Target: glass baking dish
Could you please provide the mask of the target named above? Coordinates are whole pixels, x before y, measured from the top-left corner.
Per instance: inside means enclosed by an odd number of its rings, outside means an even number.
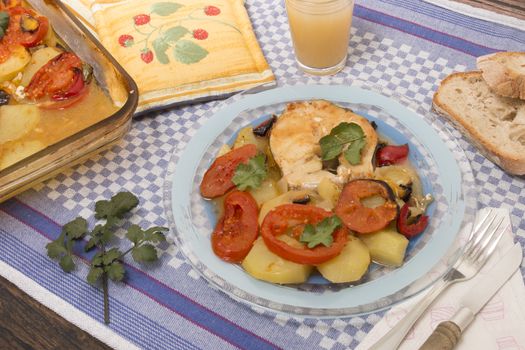
[[[138,91],[135,83],[132,79],[110,54],[67,8],[61,1],[29,0],[27,2],[40,14],[47,17],[57,35],[69,49],[78,55],[82,61],[90,65],[93,69],[93,75],[98,85],[118,108],[114,113],[90,126],[43,149],[0,171],[0,202],[4,201],[9,198],[58,173],[64,169],[80,162],[94,154],[110,147],[124,136],[131,126],[131,118],[137,106],[138,98]]]

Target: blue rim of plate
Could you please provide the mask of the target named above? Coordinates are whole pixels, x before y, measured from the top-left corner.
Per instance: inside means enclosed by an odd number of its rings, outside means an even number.
[[[172,162],[173,169],[168,171],[166,188],[168,217],[174,229],[171,234],[173,239],[189,261],[206,280],[235,299],[273,311],[303,316],[327,317],[355,315],[380,310],[421,291],[433,281],[424,278],[438,264],[447,265],[439,273],[443,273],[457,254],[454,249],[458,247],[457,236],[461,229],[472,217],[476,202],[468,192],[474,181],[468,161],[461,149],[447,132],[448,138],[443,141],[444,125],[437,126],[435,120],[430,124],[420,115],[421,109],[415,112],[399,101],[399,96],[388,97],[368,87],[341,85],[296,85],[275,88],[249,95],[245,94],[232,102],[222,104],[189,142],[176,163]],[[191,212],[191,197],[201,194],[192,192],[197,169],[206,152],[216,139],[240,113],[273,104],[312,99],[323,99],[338,102],[347,102],[375,106],[398,119],[409,130],[424,139],[425,147],[438,165],[444,193],[454,201],[450,220],[440,223],[438,239],[432,239],[411,259],[401,267],[373,281],[325,293],[319,293],[268,283],[254,279],[238,266],[224,262],[215,256],[211,248],[209,237],[196,231]],[[458,163],[458,156],[463,161]]]

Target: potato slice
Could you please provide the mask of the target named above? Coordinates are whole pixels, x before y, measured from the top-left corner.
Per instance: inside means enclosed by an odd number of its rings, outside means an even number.
[[[261,184],[261,186],[255,189],[250,189],[249,192],[254,198],[259,206],[259,207],[264,203],[269,201],[280,195],[277,185],[275,181],[271,179],[265,179]]]
[[[255,242],[251,250],[242,263],[243,268],[252,276],[258,279],[274,283],[284,284],[301,283],[305,282],[308,278],[313,268],[312,266],[299,264],[283,259],[269,250],[260,236]],[[286,236],[282,236],[281,239],[287,239]],[[295,241],[294,239],[288,237],[288,239]]]
[[[371,261],[369,251],[366,245],[358,238],[350,235],[347,243],[341,252],[338,256],[324,263],[317,266],[318,271],[328,280],[334,283],[340,283],[351,282],[360,280],[367,271]]]
[[[23,72],[23,76],[21,81],[21,85],[26,86],[30,83],[35,73],[42,67],[52,59],[57,56],[62,52],[56,48],[50,47],[44,47],[34,52],[29,63]]]
[[[234,149],[241,147],[247,144],[254,144],[257,146],[257,150],[262,153],[265,153],[268,148],[268,142],[266,138],[256,137],[253,133],[252,127],[247,127],[240,130],[236,139],[233,146]]]
[[[45,148],[45,146],[42,142],[38,141],[27,141],[23,142],[17,142],[14,146],[7,148],[7,146],[3,155],[0,159],[0,169],[3,169],[18,162],[23,159],[30,156],[35,153]]]
[[[331,202],[334,207],[338,200],[341,193],[341,187],[329,179],[329,177],[324,177],[320,182],[318,186],[317,191],[321,197]]]
[[[231,147],[227,144],[223,144],[219,150],[217,154],[217,158],[224,155],[229,152],[231,151]]]
[[[11,54],[7,60],[0,65],[0,82],[9,81],[16,77],[17,74],[23,70],[26,65],[30,62],[31,56],[27,50],[22,46],[17,46],[12,49]]]
[[[388,266],[397,267],[403,264],[406,249],[408,245],[409,241],[406,237],[391,228],[389,228],[373,233],[359,236],[361,239],[368,248],[373,261],[379,264]]]
[[[293,190],[284,193],[264,203],[261,207],[259,214],[259,224],[262,224],[263,221],[268,212],[278,206],[284,204],[289,204],[294,202],[292,201],[302,198],[306,196],[311,196],[314,192],[310,190]]]
[[[5,105],[0,107],[0,144],[10,141],[16,140],[33,130],[40,120],[40,112],[37,106],[31,105]]]

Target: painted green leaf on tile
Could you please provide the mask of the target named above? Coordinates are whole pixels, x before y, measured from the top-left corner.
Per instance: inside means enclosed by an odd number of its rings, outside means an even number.
[[[173,53],[176,60],[182,63],[187,64],[197,63],[203,59],[208,55],[208,51],[203,48],[199,45],[191,41],[187,40],[179,40],[175,45],[173,49]]]
[[[155,52],[155,55],[160,63],[163,64],[169,64],[170,61],[168,56],[167,56],[166,52],[169,46],[160,36],[159,38],[157,38],[153,41],[152,46]]]
[[[151,12],[161,16],[168,16],[172,14],[184,5],[170,2],[160,2],[152,5],[151,10]]]

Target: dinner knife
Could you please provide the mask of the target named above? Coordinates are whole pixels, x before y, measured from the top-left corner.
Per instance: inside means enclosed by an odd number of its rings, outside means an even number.
[[[520,265],[522,261],[522,250],[520,244],[517,243],[507,251],[502,259],[484,276],[480,280],[477,284],[461,297],[460,302],[461,307],[450,320],[440,323],[434,331],[420,348],[419,350],[432,350],[436,349],[447,350],[453,349],[459,340],[461,334],[468,326],[480,310],[514,273]]]

